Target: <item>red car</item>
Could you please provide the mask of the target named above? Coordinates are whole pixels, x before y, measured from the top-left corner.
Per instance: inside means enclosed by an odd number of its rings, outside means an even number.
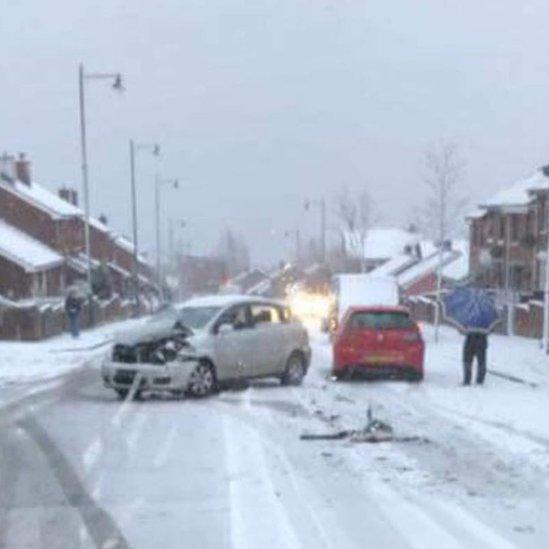
[[[337,378],[350,377],[361,374],[365,377],[400,377],[413,381],[419,381],[423,379],[424,352],[425,346],[418,324],[410,317],[408,310],[402,307],[389,307],[370,306],[366,307],[352,307],[348,309],[336,333],[333,345],[333,360],[332,375]]]

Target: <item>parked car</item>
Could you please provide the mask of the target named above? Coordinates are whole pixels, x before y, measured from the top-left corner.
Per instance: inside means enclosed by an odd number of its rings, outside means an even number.
[[[366,377],[396,377],[419,381],[423,379],[424,369],[424,353],[425,345],[418,324],[411,318],[408,310],[402,307],[373,307],[350,307],[346,313],[336,333],[333,345],[333,362],[332,373],[335,378],[351,377],[355,375],[362,375]]]
[[[292,318],[289,308],[276,301],[256,297],[219,295],[196,298],[166,312],[140,328],[120,335],[113,346],[112,355],[103,363],[102,376],[105,385],[115,390],[121,398],[125,398],[132,388],[139,395],[148,391],[165,391],[177,394],[188,393],[194,396],[204,396],[231,382],[247,379],[275,376],[285,385],[299,385],[308,370],[311,354],[307,332],[300,322]]]

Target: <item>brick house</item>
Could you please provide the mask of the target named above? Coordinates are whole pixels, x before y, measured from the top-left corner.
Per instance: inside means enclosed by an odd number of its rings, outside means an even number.
[[[87,263],[85,255],[85,231],[84,214],[78,207],[77,192],[73,189],[62,186],[57,195],[36,183],[32,179],[29,161],[22,154],[17,158],[4,154],[0,159],[0,218],[44,244],[66,258],[64,280],[66,284],[71,284],[75,279],[85,277],[87,270]],[[114,289],[117,293],[126,294],[129,288],[127,281],[133,267],[133,244],[125,238],[117,235],[101,220],[90,218],[90,249],[92,260],[92,268],[97,269],[104,267],[110,271],[110,276],[115,282]],[[154,270],[144,257],[140,256],[139,271],[150,287],[154,289]]]
[[[478,210],[468,217],[470,236],[470,259],[471,269],[474,279],[491,288],[528,294],[540,289],[543,265],[539,253],[543,247],[545,241],[542,235],[544,224],[544,189],[547,185],[548,180],[543,170],[539,170],[531,177],[521,181],[509,188],[498,193],[480,206]]]
[[[49,248],[39,241],[4,221],[0,219],[0,294],[14,300],[61,295],[65,285],[64,258],[55,251]]]
[[[31,180],[30,165],[22,154],[17,160],[4,154],[0,168],[0,218],[30,235],[63,255],[80,253],[84,250],[84,236],[82,218],[82,212],[75,206],[52,193]]]

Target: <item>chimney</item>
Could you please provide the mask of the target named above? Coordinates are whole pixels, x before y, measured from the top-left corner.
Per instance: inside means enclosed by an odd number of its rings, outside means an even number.
[[[0,180],[11,183],[14,181],[16,176],[15,171],[15,159],[12,155],[8,155],[5,151],[0,157]]]
[[[15,162],[15,171],[16,179],[30,187],[31,184],[31,177],[30,162],[26,158],[24,153],[20,153],[17,160]]]
[[[73,205],[76,206],[78,205],[78,197],[77,192],[75,189],[64,186],[58,189],[58,195],[60,198]]]

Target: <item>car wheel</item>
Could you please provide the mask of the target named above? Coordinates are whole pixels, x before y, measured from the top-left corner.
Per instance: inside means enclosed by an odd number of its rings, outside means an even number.
[[[200,362],[195,368],[191,374],[189,379],[188,392],[191,396],[201,398],[199,397],[204,397],[214,392],[216,384],[214,370],[211,364],[204,362]]]
[[[285,371],[281,378],[281,383],[284,385],[292,385],[296,386],[301,384],[306,373],[304,360],[302,356],[297,353],[293,353],[289,358],[287,362]]]

